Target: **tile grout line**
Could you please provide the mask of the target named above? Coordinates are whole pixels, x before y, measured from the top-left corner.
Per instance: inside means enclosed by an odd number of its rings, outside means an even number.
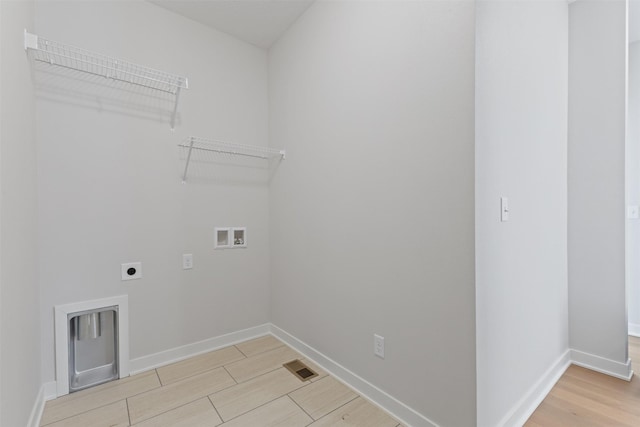
[[[207,398],[211,404],[218,416],[222,422],[222,424],[225,423],[225,422],[222,417],[215,405],[211,399],[210,394]]]
[[[238,382],[234,376],[228,371],[227,366],[241,361],[248,360],[253,356],[248,357],[243,355],[245,357],[234,360],[225,363],[211,368],[211,367],[199,372],[187,375],[178,379],[167,383],[163,383],[158,373],[159,380],[162,386],[166,386],[171,385],[186,379],[192,378],[199,375],[213,371],[220,368],[224,368],[234,381],[238,384],[245,382],[257,377],[258,375],[241,382]],[[165,366],[170,366],[169,364]]]
[[[310,419],[314,422],[317,420],[303,408],[302,407],[297,401],[290,396],[290,395],[292,392],[286,395],[298,408],[299,408],[307,415],[308,415]],[[299,388],[298,390],[300,390]],[[295,391],[297,391],[296,389]]]
[[[247,357],[244,359],[239,360],[235,361],[229,363],[229,365],[242,362],[259,356],[264,355],[270,352],[274,352],[281,349],[281,348],[285,347],[294,352],[299,358],[303,358],[304,356],[297,351],[291,347],[285,344],[284,344],[277,347],[266,350]]]
[[[283,397],[289,397],[287,392],[285,393],[256,407],[237,415],[233,417],[228,420],[224,420],[220,414],[219,414],[224,423],[228,422],[253,411],[277,400]],[[299,390],[307,386],[312,383],[309,382],[309,384],[305,384],[293,390],[289,393]],[[210,401],[212,396],[221,392],[235,386],[232,386],[225,389],[210,395],[209,396]],[[261,376],[266,375],[275,371],[276,370],[260,375]],[[215,404],[211,401],[213,405],[215,409]],[[258,376],[254,378],[258,378]],[[313,417],[310,418],[313,419]],[[245,383],[240,383],[243,384]],[[217,412],[217,407],[216,410]]]
[[[126,400],[127,398],[135,396],[134,394],[130,396],[125,396],[124,398],[115,400],[84,411],[79,412],[75,414],[61,418],[46,424],[40,424],[40,427],[44,427],[85,413],[116,403],[122,400]],[[113,384],[111,387],[105,388],[105,390],[94,391],[89,388],[85,390],[91,390],[91,392],[84,394],[81,398],[87,396],[91,396],[102,392],[106,390],[110,390],[114,388],[119,386],[121,384]],[[72,396],[71,393],[49,401],[50,402],[56,402],[57,399],[61,399],[68,396]],[[123,384],[127,384],[144,378],[142,377],[137,379],[128,381]],[[151,389],[137,394],[141,394],[160,387],[154,387]],[[119,380],[115,380],[104,384],[108,384]],[[45,407],[43,410],[43,416],[44,414],[44,410],[46,410],[46,404]],[[125,377],[126,378],[133,378],[133,376]],[[73,399],[66,399],[69,400],[75,400]],[[49,402],[44,402],[47,404]]]
[[[223,424],[229,422],[238,418],[242,416],[250,413],[271,403],[279,399],[284,397],[288,397],[288,395],[284,394],[266,402],[254,408],[244,412],[226,420],[223,419]]]
[[[113,380],[100,384],[86,388],[77,392],[79,394],[70,393],[58,397],[45,403],[55,404],[64,400],[75,400],[80,393],[82,397],[94,395],[106,391],[111,390],[123,384],[131,383],[147,377],[153,376],[150,369],[149,371],[142,372]],[[100,391],[96,389],[101,388]]]
[[[161,415],[165,414],[174,410],[195,402],[198,400],[205,398],[208,398],[209,395],[205,394],[204,396],[200,396],[191,401],[185,403],[174,408],[168,409],[152,416],[138,421],[136,424],[149,420]],[[238,384],[233,384],[218,391],[212,394],[214,394],[223,391],[235,386]],[[214,407],[215,409],[215,404]]]
[[[238,344],[234,344],[233,347],[235,347],[245,358],[249,358],[248,357],[237,345]]]
[[[119,399],[115,401],[111,402],[83,411],[74,414],[69,416],[64,417],[48,423],[46,424],[39,424],[39,427],[44,427],[67,420],[74,417],[86,414],[93,411],[104,408],[111,405],[115,404],[123,400],[125,400],[128,398],[122,398],[124,399]]]
[[[287,362],[285,362],[281,364],[279,362],[278,366],[270,370],[246,379],[242,381],[238,381],[228,370],[226,365],[224,365],[225,370],[234,378],[238,384],[241,384],[263,375],[267,373],[272,372],[278,369],[283,367],[284,364],[296,359],[292,359]],[[299,353],[290,347],[286,346],[299,356],[301,356]],[[241,360],[240,361],[250,360],[252,356],[245,359]],[[230,366],[231,365],[235,363],[240,362],[238,361],[235,361],[229,364]],[[268,350],[270,351],[275,350],[277,349],[271,349],[273,350]],[[298,360],[303,360],[300,358],[298,358]]]
[[[264,350],[259,351],[251,355],[247,355],[236,345],[238,344],[233,345],[243,354],[245,354],[245,357],[248,358],[254,357],[268,352],[271,351],[276,350],[280,348],[285,346],[290,348],[293,350],[291,347],[279,340],[280,344],[280,345]],[[241,344],[243,343],[238,343]]]
[[[286,393],[260,405],[250,410],[244,412],[233,417],[228,420],[221,419],[223,420],[223,424],[229,422],[254,411],[271,403],[281,398],[286,397],[293,401],[296,405],[302,409],[305,414],[309,415],[312,421],[312,423],[317,421],[334,412],[358,398],[360,396],[356,394],[356,397],[355,397],[332,411],[328,413],[316,420],[312,417],[293,400],[289,395],[289,394],[313,384],[314,383],[308,382],[308,384],[305,384],[288,393]],[[215,403],[214,406],[215,409]]]
[[[241,361],[249,358],[235,345],[231,345],[202,353],[174,362],[158,366],[154,369],[160,380],[159,369],[165,368],[182,363],[183,362],[191,360],[198,357],[228,349],[234,347],[239,352],[242,357],[232,360],[223,363],[212,368],[209,368],[204,371],[182,377],[179,379],[162,385],[168,385],[193,376],[216,369],[225,365]]]
[[[162,380],[158,372],[158,370],[159,369],[155,368],[153,370],[155,373],[156,377],[157,377],[159,382],[162,388],[165,385]]]
[[[346,402],[342,405],[335,409],[331,411],[314,421],[315,422],[319,421],[333,413],[339,410],[345,406],[349,404],[362,396],[359,395],[355,395],[357,396]]]
[[[235,383],[237,385],[239,384],[235,377],[229,372],[225,365],[222,366],[222,367],[225,371]]]
[[[190,374],[173,381],[164,384],[160,381],[163,386],[168,386],[179,382],[188,379],[207,373],[208,373],[217,369],[224,368],[225,366],[223,363],[222,365],[218,365],[212,368],[209,368],[205,370],[196,373]],[[247,358],[242,358],[230,362],[227,364],[231,364],[240,361],[244,360]],[[235,378],[232,377],[234,380],[235,382]],[[159,373],[158,376],[159,378]]]
[[[202,399],[206,399],[209,397],[205,395],[204,397],[199,397],[192,401],[183,404],[171,409],[166,410],[151,417],[138,421],[136,424],[149,421],[162,415],[164,415],[168,413],[194,403]]]
[[[237,385],[242,385],[248,383],[248,382],[267,375],[272,373],[280,369],[287,369],[282,366],[279,366],[279,367],[264,373],[255,376],[250,379],[240,383],[237,383],[226,388],[215,392],[209,395],[212,396],[236,386]],[[294,390],[290,392],[292,392],[305,387],[313,383],[309,382],[307,383],[309,384],[305,384],[300,387],[299,387]]]
[[[129,407],[128,399],[125,399],[126,404],[127,408],[127,413],[129,422],[129,426],[131,426],[132,425],[130,412]]]
[[[159,380],[162,386],[170,385],[183,380],[189,378],[223,367],[236,383],[240,384],[227,369],[226,366],[249,359],[256,356],[285,347],[285,346],[294,351],[296,351],[283,342],[279,341],[280,345],[266,350],[260,351],[248,357],[236,344],[225,347],[202,354],[210,353],[234,347],[238,350],[243,357],[233,360],[224,363],[197,373],[191,374],[180,378],[180,379],[164,384],[159,375],[158,369],[182,362],[191,358],[184,359],[180,361],[159,367],[154,369]],[[256,377],[253,377],[241,382],[245,382]],[[245,342],[252,341],[250,340]],[[196,357],[201,356],[197,355]]]
[[[286,369],[281,365],[279,366],[274,368],[266,372],[261,373],[253,377],[251,377],[243,381],[239,382],[229,373],[236,382],[237,385],[244,384],[250,381],[255,379],[273,372],[281,368]]]

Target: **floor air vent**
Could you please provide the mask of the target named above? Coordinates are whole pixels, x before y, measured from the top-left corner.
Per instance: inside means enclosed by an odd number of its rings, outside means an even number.
[[[306,381],[318,376],[318,374],[312,370],[302,362],[296,359],[296,360],[286,363],[283,366],[302,381]]]

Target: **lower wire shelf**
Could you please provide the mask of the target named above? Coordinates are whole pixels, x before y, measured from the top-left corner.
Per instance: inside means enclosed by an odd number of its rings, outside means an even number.
[[[209,139],[200,137],[190,136],[177,146],[188,149],[187,156],[182,181],[184,184],[186,182],[187,174],[193,150],[199,150],[239,156],[269,160],[275,158],[286,159],[286,151],[268,147],[247,145],[232,143],[213,139]]]

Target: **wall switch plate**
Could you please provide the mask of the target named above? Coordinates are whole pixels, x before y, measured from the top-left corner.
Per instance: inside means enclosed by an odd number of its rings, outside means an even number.
[[[627,207],[627,218],[630,219],[639,219],[640,217],[640,207],[637,205],[631,205]]]
[[[192,269],[193,267],[193,255],[191,254],[183,254],[183,269]]]
[[[509,205],[508,198],[506,197],[501,197],[500,200],[500,204],[501,214],[500,218],[501,222],[505,222],[509,220]]]
[[[384,337],[380,336],[381,335],[374,334],[374,355],[375,355],[383,359],[384,359],[385,347],[384,341]]]
[[[142,273],[141,262],[135,262],[133,263],[125,263],[121,264],[121,281],[133,280],[142,278]]]

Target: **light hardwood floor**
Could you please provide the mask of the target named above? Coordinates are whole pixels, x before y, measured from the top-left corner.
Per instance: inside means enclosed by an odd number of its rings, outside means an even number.
[[[560,379],[549,394],[526,423],[525,427],[587,427],[604,426],[635,427],[640,426],[640,380],[635,374],[630,382],[618,379],[576,366],[571,366]],[[634,372],[640,374],[640,338],[629,337],[629,355],[632,361]]]
[[[373,427],[401,427],[399,422],[343,384],[333,378],[280,341],[270,335],[201,355],[147,372],[81,391],[47,402],[40,425],[51,427],[112,427],[116,426],[167,427],[303,427],[350,426]],[[281,365],[294,359],[301,359],[320,375],[310,381],[301,381]]]

